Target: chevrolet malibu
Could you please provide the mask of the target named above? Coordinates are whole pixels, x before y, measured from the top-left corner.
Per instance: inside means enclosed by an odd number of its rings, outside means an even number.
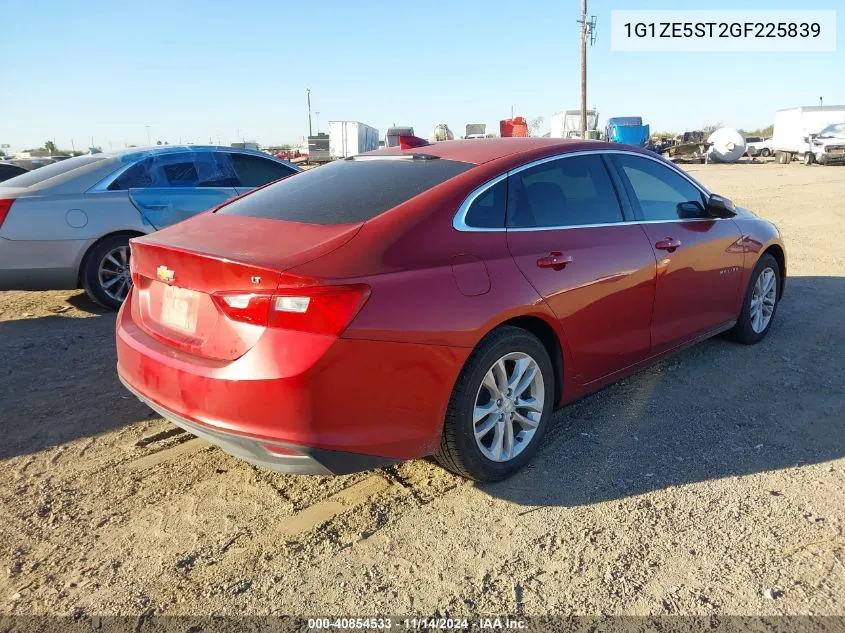
[[[787,262],[777,228],[709,190],[672,164],[642,149],[592,141],[545,139],[484,139],[428,144],[412,137],[397,147],[348,158],[271,185],[171,227],[131,241],[133,287],[117,319],[118,373],[128,389],[167,419],[237,457],[283,472],[340,474],[430,455],[452,471],[481,482],[504,479],[529,461],[540,445],[554,409],[686,346],[721,333],[743,344],[757,343],[769,332],[784,288]]]

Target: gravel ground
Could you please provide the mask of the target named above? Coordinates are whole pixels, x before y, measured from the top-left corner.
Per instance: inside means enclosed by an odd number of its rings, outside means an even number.
[[[531,467],[504,484],[478,485],[462,481],[425,459],[374,472],[336,478],[287,476],[252,467],[170,426],[122,389],[114,375],[113,315],[96,310],[79,292],[0,292],[0,560],[0,614],[403,614],[468,613],[559,614],[843,614],[845,602],[845,263],[845,169],[767,164],[689,166],[700,181],[779,224],[787,244],[789,272],[786,295],[768,339],[749,348],[717,338],[694,347],[558,412],[543,448]]]

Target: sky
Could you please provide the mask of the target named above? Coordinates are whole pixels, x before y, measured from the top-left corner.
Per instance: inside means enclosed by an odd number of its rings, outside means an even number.
[[[315,3],[298,0],[192,0],[144,2],[40,0],[36,3],[0,0],[0,142],[18,151],[53,139],[61,149],[86,148],[92,143],[105,149],[156,141],[228,144],[240,140],[256,140],[265,145],[300,142],[308,132],[307,87],[311,92],[313,130],[327,131],[328,120],[359,120],[385,132],[390,125],[410,125],[423,137],[443,121],[459,136],[468,122],[487,122],[489,131],[498,131],[498,121],[511,115],[546,118],[541,132],[547,131],[552,113],[580,107],[579,0],[321,0]],[[642,116],[654,131],[681,132],[716,123],[748,129],[769,126],[776,109],[798,105],[845,104],[845,43],[828,53],[637,53],[611,51],[609,33],[611,9],[797,9],[795,0],[589,0],[589,13],[597,17],[597,40],[588,53],[588,106],[598,108],[601,123],[611,116]],[[837,9],[837,33],[845,35],[845,7],[840,0],[805,0],[800,9]]]

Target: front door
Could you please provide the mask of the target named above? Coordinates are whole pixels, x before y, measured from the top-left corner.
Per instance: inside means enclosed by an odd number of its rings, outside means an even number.
[[[741,274],[743,266],[743,252],[736,244],[742,233],[732,220],[709,218],[704,209],[706,195],[689,180],[669,166],[653,159],[625,154],[614,154],[611,161],[615,164],[657,260],[657,286],[652,323],[652,353],[660,353],[738,317]]]
[[[522,273],[546,301],[560,322],[574,359],[575,369],[582,383],[590,382],[646,358],[650,345],[650,328],[654,296],[655,258],[646,236],[637,224],[626,223],[616,190],[602,156],[594,154],[564,157],[515,172],[509,177],[507,235],[509,249]]]

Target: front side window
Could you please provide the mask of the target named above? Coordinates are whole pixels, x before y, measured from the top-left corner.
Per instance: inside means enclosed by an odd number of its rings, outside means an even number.
[[[638,206],[644,221],[664,221],[706,218],[705,207],[706,200],[701,191],[688,180],[670,168],[650,159],[624,154],[619,154],[612,157],[628,189],[634,205]]]
[[[295,170],[276,161],[246,154],[232,153],[230,157],[241,187],[258,187],[293,174]]]
[[[562,158],[517,172],[509,177],[508,192],[508,228],[570,227],[621,222],[624,218],[614,186],[601,157],[597,155],[582,155]]]

